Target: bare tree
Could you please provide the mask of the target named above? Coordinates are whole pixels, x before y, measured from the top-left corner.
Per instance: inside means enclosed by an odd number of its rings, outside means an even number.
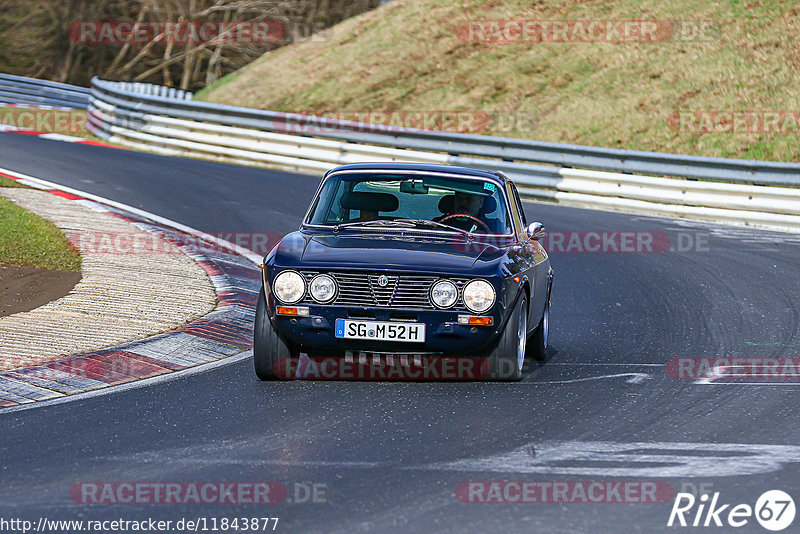
[[[267,51],[308,36],[314,31],[326,28],[348,17],[376,7],[378,0],[0,0],[0,71],[41,76],[55,80],[85,85],[95,75],[110,79],[146,81],[173,86],[177,82],[180,88],[194,90],[213,83],[223,76],[251,62]],[[114,42],[85,40],[75,26],[85,21],[97,21],[114,27],[115,22],[127,21],[133,29]],[[11,40],[15,34],[29,33],[32,26],[40,29],[28,55],[22,58],[3,52],[4,38]],[[136,29],[146,28],[147,40],[138,39]],[[198,28],[213,28],[211,36],[198,34]]]

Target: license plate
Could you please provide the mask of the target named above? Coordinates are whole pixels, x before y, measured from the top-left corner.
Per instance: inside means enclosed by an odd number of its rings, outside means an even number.
[[[335,337],[347,339],[357,339],[408,342],[425,342],[425,324],[417,323],[405,323],[366,321],[337,319]]]

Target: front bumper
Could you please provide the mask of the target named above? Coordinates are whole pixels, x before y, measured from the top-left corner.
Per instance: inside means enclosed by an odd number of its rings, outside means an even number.
[[[440,354],[470,356],[480,356],[495,342],[504,325],[502,307],[497,303],[489,313],[482,314],[493,318],[493,326],[466,326],[457,324],[458,316],[467,313],[449,310],[424,310],[389,308],[361,308],[346,306],[332,306],[305,304],[309,309],[309,317],[296,317],[277,315],[275,300],[270,294],[269,303],[270,318],[276,330],[291,342],[307,350],[315,350],[344,355],[344,351],[360,351],[393,354]],[[396,322],[400,324],[412,322],[426,324],[426,338],[424,343],[345,339],[335,337],[335,319],[349,319],[358,320]]]

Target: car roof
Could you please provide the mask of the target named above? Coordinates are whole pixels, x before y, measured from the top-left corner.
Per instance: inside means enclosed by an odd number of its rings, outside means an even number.
[[[403,163],[389,162],[373,162],[369,163],[358,163],[342,165],[327,172],[326,176],[335,172],[355,170],[395,171],[408,171],[446,173],[456,175],[476,177],[488,179],[505,184],[507,178],[501,173],[497,171],[491,171],[448,165],[438,164]]]

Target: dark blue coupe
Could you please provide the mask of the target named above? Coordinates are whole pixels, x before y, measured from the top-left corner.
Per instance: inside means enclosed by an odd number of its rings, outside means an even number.
[[[384,358],[410,365],[433,359],[472,359],[483,362],[481,378],[520,380],[526,356],[543,360],[548,338],[550,297],[553,275],[548,255],[538,240],[546,231],[541,223],[528,224],[514,183],[502,173],[441,165],[386,163],[366,163],[341,166],[326,173],[299,230],[284,237],[263,260],[263,284],[257,306],[254,339],[255,372],[261,380],[294,378],[301,354],[340,361],[376,362]]]

